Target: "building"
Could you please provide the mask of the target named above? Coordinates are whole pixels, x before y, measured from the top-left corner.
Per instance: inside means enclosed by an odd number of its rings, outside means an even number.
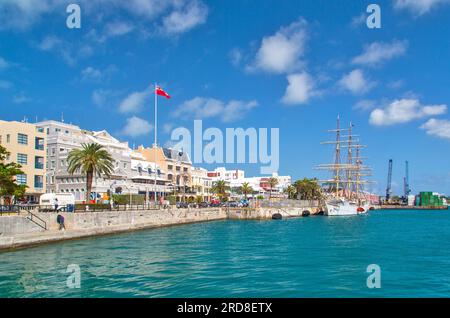
[[[6,162],[15,162],[21,165],[24,174],[16,176],[16,182],[27,186],[26,195],[27,202],[38,202],[40,195],[46,192],[45,176],[46,174],[46,157],[45,153],[46,135],[42,128],[36,127],[35,125],[23,122],[11,121],[6,121],[0,120],[0,144],[10,152],[9,158],[6,159]]]
[[[202,201],[210,201],[213,194],[212,193],[213,179],[208,176],[208,171],[203,168],[191,167],[192,183],[192,189],[196,196],[202,198]]]
[[[72,175],[67,172],[68,166],[67,158],[72,149],[82,149],[82,144],[97,143],[101,145],[110,153],[114,160],[114,171],[110,177],[101,177],[95,176],[92,185],[91,199],[101,198],[105,198],[108,192],[122,187],[124,193],[132,192],[132,188],[126,185],[131,182],[128,178],[131,176],[131,150],[126,142],[121,142],[114,138],[106,130],[98,131],[92,131],[84,130],[75,125],[54,121],[46,121],[35,124],[39,130],[45,133],[46,137],[46,154],[47,172],[46,176],[47,192],[61,193],[73,193],[77,202],[85,201],[86,193],[86,176],[80,172],[76,173]]]
[[[195,192],[192,191],[192,175],[191,173],[192,163],[187,153],[171,148],[165,148],[157,147],[145,148],[141,145],[134,152],[141,154],[146,161],[155,162],[156,157],[156,164],[161,170],[165,172],[167,181],[167,186],[175,190],[177,199],[182,201],[195,199]]]
[[[167,196],[169,194],[173,191],[173,187],[169,186],[167,180],[166,171],[152,161],[147,160],[142,153],[136,152],[131,152],[131,173],[130,178],[131,182],[127,183],[130,193],[143,194],[146,196],[146,201],[150,201],[154,200],[154,193],[156,192],[158,198]],[[156,188],[155,185],[155,173],[156,175]]]
[[[208,177],[212,178],[214,182],[215,181],[221,180],[226,181],[237,180],[245,178],[245,172],[242,170],[234,169],[236,170],[227,170],[223,167],[218,167],[220,168],[217,168],[213,171],[208,172]]]

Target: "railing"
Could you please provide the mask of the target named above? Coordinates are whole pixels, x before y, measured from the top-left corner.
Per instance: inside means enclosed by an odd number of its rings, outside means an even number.
[[[28,211],[28,214],[27,219],[28,219],[35,224],[40,227],[44,229],[45,230],[47,230],[47,225],[45,221],[30,211]]]
[[[20,212],[20,210],[18,206],[16,205],[0,205],[0,216],[2,215],[19,214]]]

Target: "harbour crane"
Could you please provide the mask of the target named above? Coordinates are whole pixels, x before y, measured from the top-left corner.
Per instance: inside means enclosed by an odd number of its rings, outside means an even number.
[[[392,176],[393,160],[391,158],[389,161],[388,174],[388,176],[386,192],[386,202],[389,202],[391,194],[391,190]]]
[[[409,162],[407,161],[405,161],[405,169],[404,186],[404,197],[407,202],[408,198],[408,197],[411,192],[410,186],[409,183]]]

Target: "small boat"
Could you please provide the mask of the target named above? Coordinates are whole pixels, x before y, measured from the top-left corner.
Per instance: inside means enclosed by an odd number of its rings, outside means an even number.
[[[275,220],[280,220],[282,219],[282,215],[280,213],[276,213],[272,215],[272,219]]]

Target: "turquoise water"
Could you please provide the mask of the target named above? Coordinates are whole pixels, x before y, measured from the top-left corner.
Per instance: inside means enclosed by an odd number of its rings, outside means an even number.
[[[52,244],[29,249],[0,253],[0,297],[7,297],[379,297],[450,297],[450,211],[374,211],[370,215],[353,217],[314,217],[275,221],[222,221],[156,229],[124,234]],[[66,269],[69,264],[79,264],[81,271],[81,289],[69,289],[66,285]],[[378,264],[381,269],[381,289],[369,289],[366,284],[368,264]]]

